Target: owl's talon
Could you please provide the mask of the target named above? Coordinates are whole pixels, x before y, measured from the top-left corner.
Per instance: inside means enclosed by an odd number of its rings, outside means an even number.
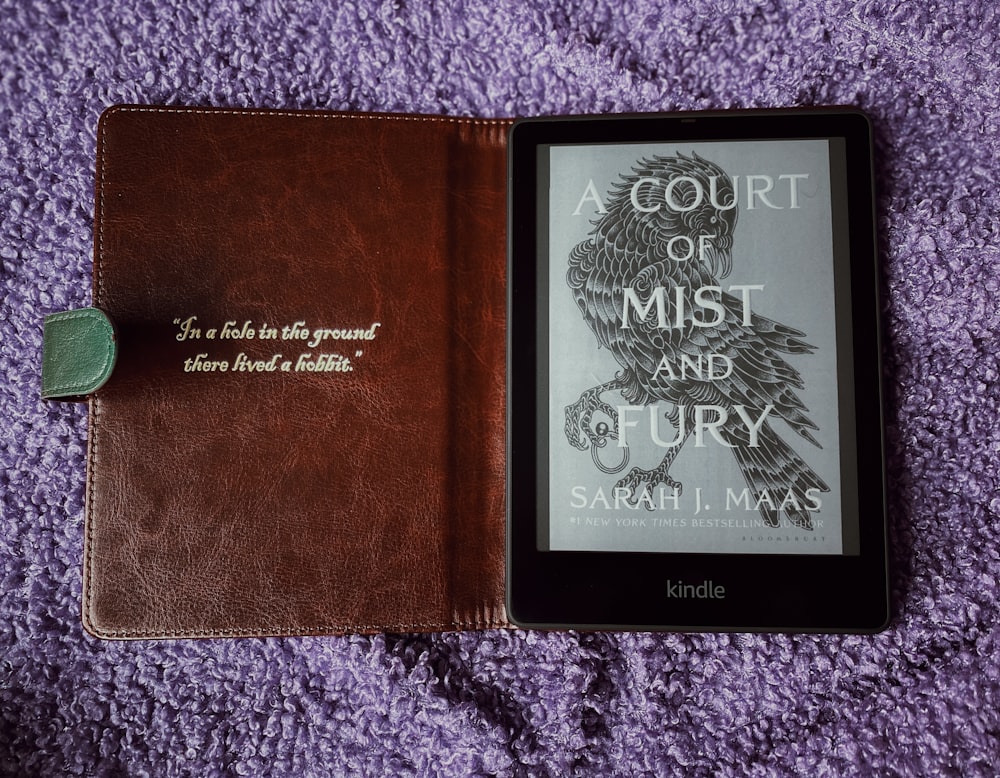
[[[624,489],[630,492],[632,498],[627,500],[632,506],[637,506],[648,488],[650,495],[655,486],[661,484],[673,489],[677,496],[681,496],[683,489],[682,483],[670,477],[668,471],[670,463],[665,460],[652,470],[645,470],[636,466],[625,476],[617,482],[616,489]],[[651,508],[654,502],[650,501],[647,506]]]
[[[577,402],[565,407],[565,432],[569,443],[579,450],[585,450],[589,447],[603,446],[609,438],[617,439],[618,429],[618,411],[600,398],[602,394],[612,388],[617,388],[617,382],[612,382],[585,391]],[[611,421],[611,425],[603,421],[592,424],[593,416],[598,412],[604,414]]]

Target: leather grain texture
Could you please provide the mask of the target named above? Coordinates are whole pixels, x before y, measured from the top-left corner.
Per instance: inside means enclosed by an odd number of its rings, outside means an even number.
[[[503,606],[504,520],[504,353],[506,120],[274,111],[117,106],[105,112],[99,125],[96,187],[94,304],[107,312],[119,330],[119,362],[108,384],[91,399],[83,615],[86,630],[104,638],[209,637],[471,629],[509,626]]]

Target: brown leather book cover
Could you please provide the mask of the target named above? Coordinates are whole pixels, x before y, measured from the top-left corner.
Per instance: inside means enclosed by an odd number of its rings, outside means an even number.
[[[509,626],[503,606],[504,496],[505,120],[276,111],[117,106],[104,113],[98,129],[93,304],[107,313],[118,329],[118,361],[111,379],[90,400],[89,462],[82,617],[88,632],[104,638],[196,637],[470,629]]]

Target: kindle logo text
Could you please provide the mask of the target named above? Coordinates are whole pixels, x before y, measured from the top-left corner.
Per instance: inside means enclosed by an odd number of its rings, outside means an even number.
[[[686,584],[682,581],[673,581],[668,579],[666,583],[666,594],[668,598],[687,599],[722,599],[726,597],[725,586],[715,584],[710,580],[705,580],[700,585]]]

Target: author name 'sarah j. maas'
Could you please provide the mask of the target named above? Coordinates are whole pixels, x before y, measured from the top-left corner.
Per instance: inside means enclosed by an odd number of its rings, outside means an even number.
[[[695,487],[693,498],[689,500],[681,494],[680,489],[661,486],[652,490],[646,489],[634,500],[631,489],[618,487],[607,490],[602,487],[593,488],[583,485],[577,485],[570,488],[570,506],[575,509],[636,510],[656,510],[685,511],[695,515],[712,510],[712,505],[703,502],[703,488]],[[763,490],[755,497],[753,491],[746,487],[738,490],[727,486],[723,510],[755,512],[763,508],[783,511],[789,508],[808,510],[814,512],[821,510],[823,502],[820,489],[807,489],[802,500],[790,489],[783,493]]]

